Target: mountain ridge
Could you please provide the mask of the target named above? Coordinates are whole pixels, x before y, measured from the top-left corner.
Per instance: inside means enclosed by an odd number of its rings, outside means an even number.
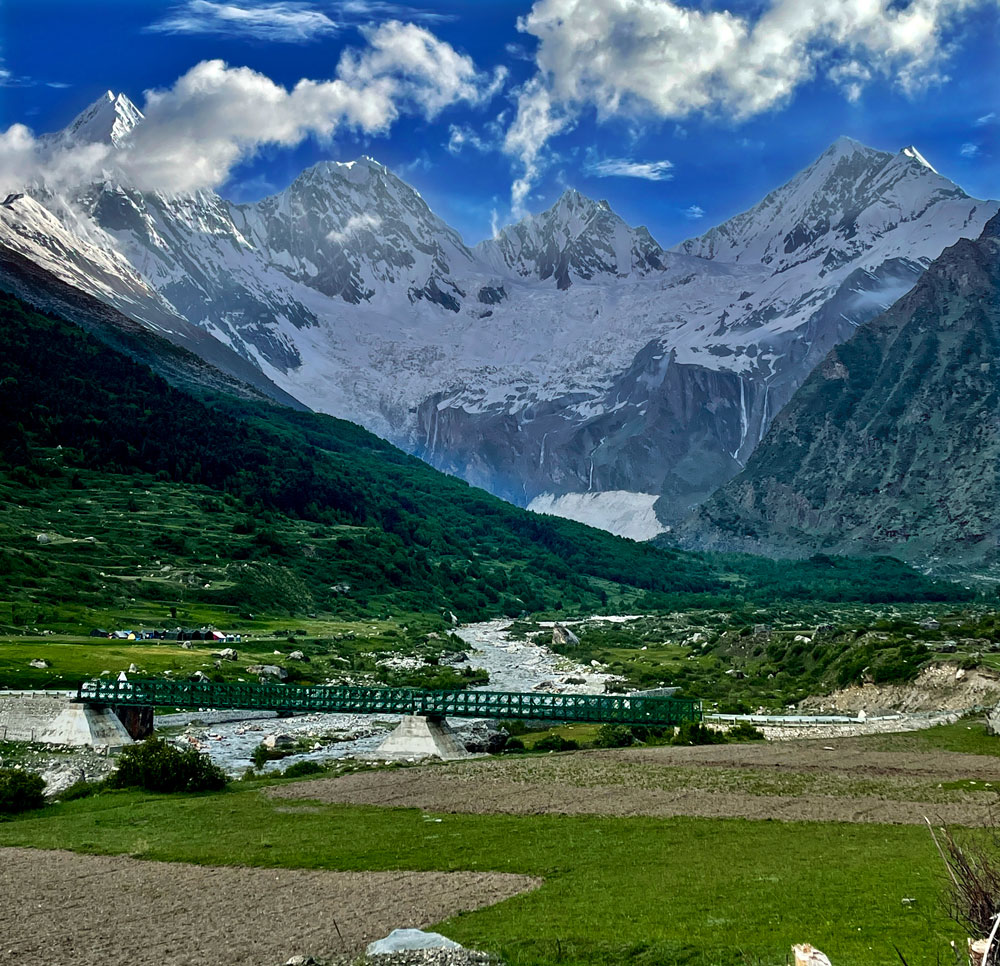
[[[657,510],[647,536],[680,520],[716,487],[738,473],[784,403],[827,351],[898,298],[948,242],[979,231],[999,203],[973,200],[911,151],[892,155],[840,138],[819,159],[748,212],[666,252],[643,228],[631,228],[607,205],[568,190],[555,204],[471,248],[432,212],[418,193],[375,161],[320,162],[281,192],[253,204],[235,205],[210,192],[178,197],[137,190],[108,179],[64,199],[36,189],[20,220],[0,214],[0,241],[125,312],[160,327],[196,326],[261,370],[274,384],[312,408],[352,419],[429,462],[525,506],[540,498],[558,513],[562,495],[590,494],[596,506],[621,494]],[[789,216],[775,227],[756,210],[780,203]],[[816,201],[816,189],[840,185],[825,207]]]

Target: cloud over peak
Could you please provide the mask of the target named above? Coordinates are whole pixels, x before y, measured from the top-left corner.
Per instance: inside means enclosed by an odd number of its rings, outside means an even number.
[[[0,189],[15,189],[29,180],[79,184],[111,167],[139,189],[183,193],[224,184],[234,166],[266,145],[293,147],[309,136],[327,139],[344,125],[372,135],[386,131],[403,112],[432,118],[447,106],[461,101],[477,105],[492,96],[503,82],[503,72],[479,73],[473,61],[421,26],[391,21],[363,29],[364,47],[344,49],[332,80],[302,79],[289,90],[250,67],[233,67],[218,59],[204,61],[191,68],[168,88],[145,92],[144,119],[115,149],[110,144],[58,145],[36,138],[21,124],[0,133]]]
[[[522,88],[515,121],[508,134],[504,150],[519,159],[525,171],[511,189],[515,204],[525,196],[537,174],[545,141],[568,128],[581,112],[591,108],[601,120],[623,115],[679,120],[695,113],[739,121],[783,106],[804,83],[821,77],[855,102],[875,76],[883,77],[909,93],[943,78],[942,70],[950,49],[949,35],[960,15],[976,7],[997,4],[996,0],[767,0],[748,14],[746,5],[729,2],[732,9],[685,5],[674,0],[536,0],[530,12],[518,20],[518,30],[535,38],[537,74]]]

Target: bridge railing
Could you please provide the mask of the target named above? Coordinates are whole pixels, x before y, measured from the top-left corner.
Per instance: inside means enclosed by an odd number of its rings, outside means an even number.
[[[452,690],[426,690],[351,686],[336,687],[235,683],[189,682],[138,679],[129,681],[97,680],[84,683],[78,691],[78,700],[95,704],[190,708],[233,709],[366,714],[393,714],[637,724],[652,726],[674,725],[702,718],[701,702],[696,699],[618,695],[601,695]]]

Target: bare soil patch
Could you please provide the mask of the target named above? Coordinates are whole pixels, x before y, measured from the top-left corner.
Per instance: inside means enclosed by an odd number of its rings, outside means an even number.
[[[196,866],[56,851],[0,848],[0,961],[26,966],[190,966],[218,963],[228,966],[272,966],[298,954],[327,958],[361,951],[366,944],[400,926],[424,927],[459,912],[492,904],[538,886],[539,879],[512,874],[465,872],[345,872]]]
[[[512,757],[354,774],[281,786],[267,790],[275,798],[315,800],[319,802],[419,808],[439,812],[731,817],[793,821],[835,821],[919,825],[927,815],[932,821],[976,825],[987,823],[1000,804],[1000,758],[936,751],[875,751],[853,739],[837,741],[691,747],[632,748],[525,757]]]

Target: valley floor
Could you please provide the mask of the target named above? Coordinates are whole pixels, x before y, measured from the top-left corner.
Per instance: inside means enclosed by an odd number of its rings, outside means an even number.
[[[932,962],[965,934],[948,921],[943,904],[944,870],[923,819],[955,827],[987,824],[1000,792],[1000,744],[969,720],[927,731],[831,741],[697,747],[639,747],[380,769],[322,780],[247,779],[211,795],[165,796],[119,791],[52,806],[0,823],[0,927],[17,963],[74,966],[224,962],[276,966],[294,953],[335,960],[396,926],[430,926],[469,947],[497,953],[509,966],[604,966],[780,964],[793,942],[812,941],[839,966],[885,966],[899,961],[894,945],[912,962]]]

